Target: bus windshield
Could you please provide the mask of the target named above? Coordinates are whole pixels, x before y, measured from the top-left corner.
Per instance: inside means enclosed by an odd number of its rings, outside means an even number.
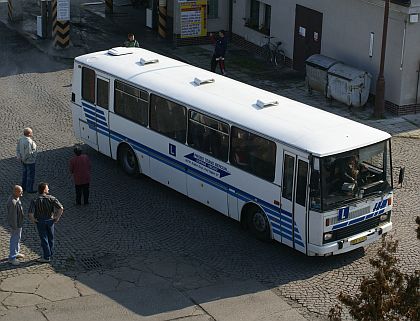
[[[313,184],[318,190],[312,190],[310,195],[318,195],[317,200],[310,203],[316,204],[315,209],[321,207],[323,211],[329,210],[343,206],[353,201],[375,194],[381,194],[389,190],[392,184],[391,177],[391,166],[389,141],[385,141],[373,145],[331,156],[319,158],[320,175],[317,169],[314,169],[315,174],[320,178],[320,184]],[[319,193],[319,186],[322,192]]]

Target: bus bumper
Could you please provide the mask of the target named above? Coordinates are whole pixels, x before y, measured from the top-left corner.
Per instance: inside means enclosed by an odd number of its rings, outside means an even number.
[[[382,234],[386,234],[388,232],[392,229],[392,222],[388,222],[375,228],[339,241],[330,243],[320,246],[308,243],[308,256],[326,256],[335,255],[351,251],[358,248],[363,247],[369,244],[374,242],[380,238]]]

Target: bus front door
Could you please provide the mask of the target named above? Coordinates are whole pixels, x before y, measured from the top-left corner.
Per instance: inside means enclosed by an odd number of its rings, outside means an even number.
[[[109,79],[97,75],[96,80],[96,125],[97,137],[98,151],[108,156],[111,156],[110,142],[109,125],[109,115],[108,115],[110,96],[110,84]]]
[[[306,159],[298,155],[290,153],[285,151],[283,158],[283,170],[281,204],[281,229],[282,243],[283,243],[300,251],[306,253],[306,212],[307,185],[308,173],[308,163]]]

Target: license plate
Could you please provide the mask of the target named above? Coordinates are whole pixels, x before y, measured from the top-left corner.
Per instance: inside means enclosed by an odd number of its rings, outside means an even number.
[[[360,237],[350,241],[350,244],[353,245],[360,243],[366,240],[367,238],[367,236],[362,236],[364,237]]]

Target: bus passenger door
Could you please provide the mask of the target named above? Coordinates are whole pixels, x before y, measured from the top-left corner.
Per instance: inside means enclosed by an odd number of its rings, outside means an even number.
[[[97,75],[96,82],[96,125],[97,135],[98,151],[108,156],[111,156],[110,144],[109,125],[109,114],[110,88],[110,84],[109,79]]]
[[[281,227],[282,243],[294,248],[302,252],[306,252],[306,221],[307,212],[306,207],[307,191],[308,169],[308,161],[304,158],[285,151],[283,161],[283,175],[282,184],[281,207]]]

